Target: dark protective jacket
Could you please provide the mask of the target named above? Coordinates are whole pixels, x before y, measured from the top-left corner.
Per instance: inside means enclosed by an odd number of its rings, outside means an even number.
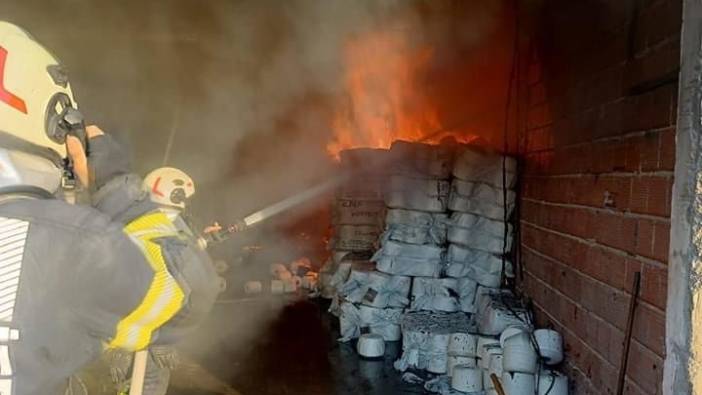
[[[10,328],[10,334],[0,341],[9,349],[9,364],[4,362],[0,344],[0,371],[10,374],[0,380],[10,381],[13,388],[13,395],[49,395],[60,394],[68,377],[82,366],[102,353],[104,345],[116,336],[118,324],[141,304],[154,277],[154,273],[143,253],[124,231],[123,226],[91,207],[71,205],[62,201],[14,196],[5,196],[0,205],[0,310],[0,332],[4,332],[3,327]]]
[[[97,188],[94,194],[94,207],[75,205],[26,193],[0,194],[0,394],[25,395],[61,395],[65,389],[66,379],[87,363],[99,356],[107,348],[140,349],[152,344],[172,342],[193,330],[213,305],[217,292],[214,269],[206,254],[185,237],[141,192],[141,179],[124,171],[122,162],[109,160],[116,151],[109,138],[92,142],[99,162],[93,162]]]

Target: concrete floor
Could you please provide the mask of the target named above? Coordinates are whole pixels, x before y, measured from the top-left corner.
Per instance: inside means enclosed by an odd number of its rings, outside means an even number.
[[[299,394],[315,395],[352,394],[384,395],[399,394],[425,394],[422,388],[402,382],[399,375],[391,365],[400,353],[400,342],[388,344],[385,360],[371,361],[359,359],[355,351],[353,343],[343,344],[337,342],[336,319],[325,313],[326,307],[323,302],[300,300],[285,304],[282,300],[265,299],[219,304],[198,337],[190,341],[182,347],[182,353],[196,362],[209,373],[245,395],[276,395]],[[175,372],[169,395],[202,395],[215,393],[211,387],[209,391],[202,389],[216,384],[192,384],[196,380],[180,372]]]

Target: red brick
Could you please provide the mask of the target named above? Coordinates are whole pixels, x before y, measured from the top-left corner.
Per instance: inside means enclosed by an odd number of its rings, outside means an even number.
[[[545,126],[551,124],[552,120],[551,114],[551,110],[547,102],[546,103],[533,107],[529,109],[528,114],[527,129],[529,130]]]
[[[660,137],[659,139],[660,132],[649,132],[642,136],[636,136],[626,139],[626,170],[631,172],[644,171],[652,171],[658,169]]]
[[[633,341],[631,344],[627,374],[634,382],[651,393],[655,393],[660,390],[662,379],[663,363],[662,359]]]
[[[680,35],[680,31],[682,20],[682,1],[662,1],[654,3],[640,11],[637,23],[637,35],[635,41],[635,49],[637,53],[645,50],[656,45],[660,42],[667,39],[678,39]]]
[[[665,352],[665,317],[662,313],[655,311],[649,307],[644,305],[638,305],[636,310],[633,331],[633,337],[659,356],[663,356]]]
[[[606,322],[598,319],[596,320],[598,327],[598,335],[597,342],[599,345],[597,351],[605,357],[608,361],[614,365],[618,364],[621,358],[622,347],[624,336],[623,331],[613,327]]]
[[[553,141],[551,128],[547,126],[528,131],[526,137],[526,148],[527,152],[533,152],[547,150],[553,148]]]
[[[654,230],[655,222],[651,220],[642,219],[637,222],[636,233],[636,244],[635,253],[649,258],[653,257]]]
[[[642,176],[633,179],[631,197],[631,206],[630,208],[632,212],[659,216],[667,218],[670,216],[671,199],[672,191],[672,177],[646,176]]]
[[[658,166],[659,170],[673,171],[675,163],[675,144],[676,140],[675,134],[676,132],[674,128],[672,129],[668,129],[661,132],[660,145],[659,158],[659,162]]]
[[[602,244],[629,252],[633,252],[636,244],[636,220],[619,215],[601,212],[591,213],[589,224],[589,228],[583,237],[590,237]]]
[[[680,43],[679,39],[674,39],[649,50],[627,63],[626,83],[629,88],[633,88],[659,79],[663,76],[673,73],[678,69],[680,60]]]
[[[625,142],[621,140],[611,140],[592,144],[593,153],[592,158],[593,162],[591,170],[594,173],[600,173],[619,172],[627,170],[627,156],[629,152],[629,148]]]
[[[645,301],[663,310],[666,308],[667,292],[667,280],[668,274],[667,267],[651,263],[642,263],[641,285],[640,296]]]
[[[654,228],[654,240],[652,257],[657,260],[661,262],[667,263],[669,254],[670,227],[670,223],[667,221],[660,221],[655,223]]]
[[[671,107],[673,106],[674,98],[677,94],[677,86],[666,85],[641,95],[631,97],[626,101],[623,130],[626,131],[642,131],[669,126],[675,123],[675,119],[671,117]]]

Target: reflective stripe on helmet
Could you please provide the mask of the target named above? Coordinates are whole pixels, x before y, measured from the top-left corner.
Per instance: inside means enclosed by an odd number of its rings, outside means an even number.
[[[7,90],[4,85],[5,65],[8,53],[6,49],[0,46],[0,102],[4,102],[12,107],[25,114],[27,113],[26,103],[20,98]]]
[[[150,344],[154,332],[177,314],[183,304],[184,298],[184,292],[168,270],[161,248],[155,240],[165,237],[178,237],[178,231],[166,215],[159,211],[144,215],[127,225],[124,230],[141,249],[154,272],[152,282],[145,296],[136,309],[118,323],[116,335],[109,344],[109,348],[121,348],[129,350],[140,350],[145,348]]]

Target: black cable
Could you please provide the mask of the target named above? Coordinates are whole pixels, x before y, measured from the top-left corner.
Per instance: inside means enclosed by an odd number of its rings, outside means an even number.
[[[507,94],[505,105],[505,117],[503,133],[502,173],[503,214],[503,220],[504,226],[503,235],[501,281],[503,284],[506,282],[505,278],[508,232],[509,234],[508,221],[509,219],[507,199],[508,194],[507,183],[507,173],[506,164],[509,147],[508,141],[510,110],[512,102],[513,90],[518,63],[519,51],[519,17],[517,1],[515,0],[513,4],[514,8],[514,29],[513,48],[510,71],[508,79]]]

